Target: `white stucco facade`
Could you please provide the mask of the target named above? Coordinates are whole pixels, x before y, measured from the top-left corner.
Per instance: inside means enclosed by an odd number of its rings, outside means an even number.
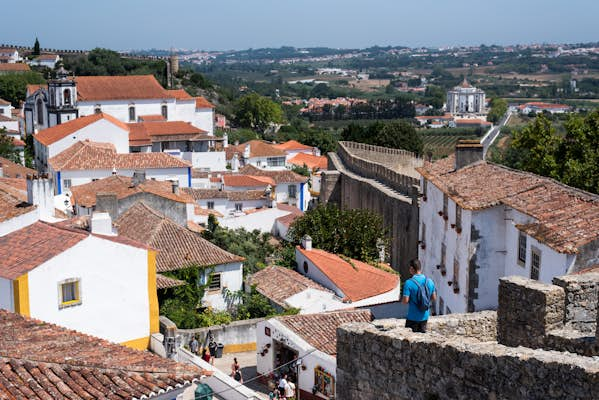
[[[425,275],[433,280],[437,289],[438,297],[435,307],[438,314],[467,312],[497,308],[498,284],[499,278],[512,275],[531,277],[532,251],[540,257],[539,280],[545,283],[551,283],[553,277],[567,274],[577,258],[573,255],[560,253],[523,232],[526,242],[524,263],[518,260],[520,231],[515,225],[536,222],[534,218],[501,204],[480,210],[458,210],[454,201],[447,195],[447,218],[442,215],[444,208],[444,193],[429,181],[425,185],[422,177],[421,184],[425,191],[420,203],[419,256]],[[461,231],[458,233],[460,226],[455,215],[461,211]]]
[[[202,302],[204,306],[213,308],[217,310],[227,310],[227,304],[223,295],[223,289],[227,289],[233,293],[242,289],[243,281],[243,263],[238,262],[214,266],[214,268],[206,271],[211,274],[220,274],[220,287],[217,289],[206,289]],[[205,273],[201,278],[204,285],[209,279]]]
[[[302,391],[311,393],[315,383],[314,374],[315,367],[320,367],[333,376],[336,382],[336,358],[313,347],[302,338],[277,320],[273,318],[262,322],[258,323],[256,329],[257,335],[257,374],[267,374],[274,368],[275,364],[274,343],[279,342],[297,352],[303,366],[299,371],[298,381],[296,383]],[[265,349],[270,345],[268,352],[262,356],[260,350]],[[267,327],[270,332],[270,336],[266,335]]]
[[[38,208],[32,207],[31,211],[27,213],[19,215],[13,218],[8,219],[0,222],[0,237],[30,225],[34,223],[40,219],[40,213]]]
[[[264,233],[272,233],[276,219],[282,216],[289,214],[291,212],[275,208],[265,208],[265,209],[257,211],[253,213],[230,217],[218,218],[218,220],[221,226],[231,229],[243,228],[249,231],[256,229]]]
[[[148,250],[118,243],[91,235],[72,247],[40,265],[28,273],[30,316],[117,343],[148,337],[150,333],[150,320],[148,278]],[[59,295],[61,282],[71,279],[78,279],[81,303],[61,308]]]

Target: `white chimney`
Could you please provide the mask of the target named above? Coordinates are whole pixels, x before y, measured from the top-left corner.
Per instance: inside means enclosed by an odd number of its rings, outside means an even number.
[[[308,251],[311,251],[312,249],[312,238],[308,235],[307,234],[302,237],[302,248],[303,248]]]
[[[227,148],[229,144],[228,143],[228,134],[225,132],[223,136],[223,148]]]
[[[94,212],[91,219],[90,224],[90,229],[93,234],[105,235],[110,236],[116,236],[116,232],[112,229],[112,220],[108,212]]]
[[[40,219],[47,220],[54,217],[54,194],[52,180],[48,178],[46,174],[40,176],[34,175],[27,175],[27,202],[38,207]]]
[[[245,159],[249,159],[250,157],[251,152],[251,148],[250,144],[246,144],[245,148],[244,149],[243,158]]]
[[[233,156],[231,163],[231,168],[233,172],[238,172],[239,168],[239,158],[237,153],[236,152]]]

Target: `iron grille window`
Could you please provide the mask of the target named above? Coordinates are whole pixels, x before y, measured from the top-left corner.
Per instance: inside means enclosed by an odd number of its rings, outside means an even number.
[[[531,252],[531,273],[530,275],[531,279],[539,280],[540,270],[540,261],[541,257],[540,253],[537,249],[533,249]]]
[[[527,238],[525,234],[521,233],[519,234],[518,245],[518,261],[521,265],[525,265],[526,261],[526,256]]]

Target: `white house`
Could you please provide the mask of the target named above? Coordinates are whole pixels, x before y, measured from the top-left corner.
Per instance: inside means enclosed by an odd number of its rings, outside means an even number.
[[[420,168],[423,197],[420,204],[420,236],[419,257],[425,274],[435,281],[438,292],[436,310],[439,314],[468,312],[497,308],[498,278],[518,274],[550,284],[553,277],[575,272],[599,264],[599,196],[569,187],[551,179],[482,161],[482,146],[477,143],[461,143],[457,145],[455,155]]]
[[[561,104],[548,103],[540,102],[529,102],[518,106],[518,110],[523,114],[535,113],[536,114],[540,113],[547,112],[551,114],[561,114],[566,113],[571,111],[571,107],[567,105]]]
[[[55,224],[37,222],[0,238],[0,308],[49,322],[135,348],[148,349],[151,334],[158,332],[158,305],[156,289],[156,252],[149,247],[113,234],[110,219],[106,213],[92,216],[90,232],[64,223]]]
[[[180,90],[165,90],[153,75],[103,76],[83,76],[74,78],[62,69],[57,74],[57,79],[49,80],[47,88],[40,86],[32,92],[33,87],[28,87],[28,96],[25,103],[25,121],[28,134],[59,124],[68,120],[101,112],[111,115],[122,122],[137,122],[139,117],[158,115],[168,121],[183,121],[188,122],[212,135],[213,131],[213,106],[203,98],[193,98]]]
[[[7,101],[0,98],[0,129],[5,128],[8,134],[14,133],[19,134],[19,122],[17,118],[14,118],[12,114],[14,109],[10,102]]]
[[[29,63],[31,66],[35,66],[46,67],[50,69],[54,69],[56,65],[57,62],[60,61],[60,56],[56,54],[42,54],[30,61]]]
[[[235,171],[243,166],[252,165],[260,169],[277,170],[285,170],[287,153],[274,145],[261,140],[252,140],[238,145],[229,145],[226,149],[227,164],[231,166],[232,170]]]
[[[465,77],[462,83],[447,92],[447,112],[453,115],[476,114],[480,115],[486,114],[485,103],[486,105],[485,96],[485,92],[470,85]]]
[[[228,306],[223,292],[225,288],[233,292],[241,290],[243,282],[243,257],[237,256],[222,249],[201,237],[201,235],[177,224],[160,213],[140,201],[130,208],[115,221],[120,235],[143,243],[158,250],[156,269],[159,273],[181,269],[194,266],[204,269],[198,281],[208,285],[202,302],[205,306],[209,306],[219,310],[225,310]]]
[[[400,296],[400,277],[387,265],[380,264],[376,267],[354,259],[346,260],[337,255],[318,249],[312,249],[312,239],[307,235],[302,241],[302,246],[296,246],[296,263],[298,272],[332,291],[345,302],[350,303],[355,307],[384,303],[397,300]]]
[[[281,311],[290,308],[298,308],[300,314],[309,314],[353,307],[351,303],[343,302],[343,299],[337,296],[332,290],[328,289],[303,275],[291,269],[277,266],[269,266],[251,275],[248,280],[249,285],[254,286],[258,292],[267,297],[274,306]]]
[[[14,48],[0,48],[0,63],[7,63],[12,64],[16,63],[21,60],[18,50]]]
[[[135,171],[145,171],[146,179],[167,180],[173,180],[178,181],[180,187],[189,187],[191,183],[191,167],[189,163],[165,153],[137,153],[121,154],[117,152],[115,146],[110,143],[100,143],[88,141],[79,141],[57,155],[48,160],[48,171],[53,176],[56,195],[61,194],[72,186],[84,184],[116,174],[126,176],[133,176]]]
[[[34,135],[34,144],[36,167],[41,171],[47,171],[48,165],[48,160],[80,141],[89,141],[105,143],[109,143],[113,145],[117,153],[129,153],[129,135],[130,129],[128,125],[121,122],[109,114],[99,113],[71,120],[67,122],[41,131]]]
[[[272,145],[275,147],[286,152],[288,160],[298,154],[307,154],[316,156],[320,156],[320,151],[318,148],[306,145],[294,140],[290,140],[283,143]]]
[[[299,387],[301,398],[321,398],[325,399],[336,398],[336,331],[339,326],[345,323],[356,322],[372,322],[372,316],[369,310],[339,310],[330,312],[315,314],[304,314],[272,318],[258,323],[256,328],[257,344],[257,373],[267,375],[276,368],[279,374],[287,374],[289,379]]]
[[[188,122],[178,121],[153,121],[151,122],[141,122],[128,124],[130,129],[129,143],[131,152],[165,152],[178,157],[191,163],[194,168],[209,171],[213,170],[220,171],[226,169],[226,157],[224,149],[228,143],[226,137],[216,137]]]
[[[295,206],[302,211],[306,211],[311,198],[308,182],[310,178],[298,174],[292,171],[286,169],[278,170],[266,170],[258,168],[252,165],[248,165],[239,170],[239,174],[249,175],[255,178],[260,177],[271,178],[274,182],[274,198],[277,203],[283,203]]]

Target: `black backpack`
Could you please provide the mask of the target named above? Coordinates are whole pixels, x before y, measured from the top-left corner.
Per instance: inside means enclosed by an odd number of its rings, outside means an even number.
[[[425,277],[425,282],[421,286],[416,279],[412,278],[411,279],[418,287],[415,300],[415,304],[420,311],[425,311],[430,308],[430,304],[431,294],[428,287],[427,283],[429,279]]]

